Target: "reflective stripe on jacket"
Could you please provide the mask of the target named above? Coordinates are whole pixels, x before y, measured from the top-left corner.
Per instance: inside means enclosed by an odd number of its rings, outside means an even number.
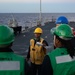
[[[71,57],[68,53],[66,48],[56,48],[55,50],[50,53],[48,53],[48,55],[51,61],[51,63],[53,70],[53,75],[75,75],[75,59],[71,58]]]
[[[25,67],[25,59],[22,57],[13,53],[14,52],[1,52],[0,55],[0,75],[25,75],[24,71],[25,72],[24,70],[26,69],[24,69]]]

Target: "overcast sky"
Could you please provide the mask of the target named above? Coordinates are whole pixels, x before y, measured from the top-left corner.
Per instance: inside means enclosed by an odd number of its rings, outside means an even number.
[[[40,0],[0,0],[0,13],[39,13],[40,7]],[[75,0],[42,0],[42,12],[45,13],[75,13]]]

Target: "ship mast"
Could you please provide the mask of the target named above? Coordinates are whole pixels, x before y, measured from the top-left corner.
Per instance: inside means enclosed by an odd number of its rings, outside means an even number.
[[[39,19],[41,24],[42,20],[42,7],[41,9],[42,5],[41,6],[42,1],[40,0],[40,18]]]
[[[40,6],[39,10],[40,8],[39,15],[39,20],[37,22],[37,26],[41,26],[42,18],[42,4],[41,6],[42,1],[40,0]]]

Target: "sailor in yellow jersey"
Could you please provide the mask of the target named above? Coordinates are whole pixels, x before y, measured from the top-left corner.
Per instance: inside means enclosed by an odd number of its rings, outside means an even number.
[[[27,60],[29,60],[30,58],[31,63],[32,75],[36,75],[38,71],[38,75],[40,75],[41,67],[41,65],[46,54],[46,50],[45,46],[48,46],[48,43],[42,38],[41,37],[42,32],[43,33],[42,29],[39,27],[35,29],[34,32],[35,38],[31,39],[30,41],[29,52],[28,50]]]

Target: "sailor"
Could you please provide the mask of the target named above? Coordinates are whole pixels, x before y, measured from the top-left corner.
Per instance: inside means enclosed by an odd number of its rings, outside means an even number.
[[[65,16],[62,16],[58,17],[55,23],[56,25],[57,26],[61,24],[68,24],[69,23],[67,18]]]
[[[71,28],[72,30],[75,37],[75,30],[72,26]]]
[[[29,71],[28,73],[29,69],[29,67],[25,59],[23,59],[25,58],[14,53],[12,49],[11,48],[13,44],[14,40],[14,34],[13,29],[8,27],[9,26],[4,25],[0,25],[0,75],[29,75]]]
[[[48,43],[42,38],[41,37],[41,36],[43,32],[43,30],[39,27],[38,27],[34,30],[34,34],[35,38],[31,39],[30,42],[29,50],[27,56],[27,60],[29,60],[30,58],[31,63],[32,75],[36,75],[38,71],[38,75],[40,75],[41,67],[41,65],[46,54],[46,50],[45,46],[48,46]]]
[[[64,16],[59,16],[61,17],[58,17],[55,23],[56,25],[56,27],[62,24],[67,24],[65,25],[69,24],[69,23],[68,19]],[[72,30],[74,35],[75,35],[75,32],[73,27],[71,27]],[[50,30],[52,31],[56,28],[55,27]],[[54,50],[56,48],[54,45]]]
[[[69,24],[69,23],[68,19],[64,16],[60,16],[60,18],[59,16],[55,23],[56,25],[57,26],[61,24]],[[73,27],[71,27],[72,30],[74,35],[75,35],[75,31]]]
[[[53,32],[51,31],[54,35],[54,44],[56,47],[56,49],[55,49],[51,52],[46,55],[42,65],[41,75],[75,75],[75,58],[74,54],[75,52],[75,48],[72,44],[72,38],[74,38],[74,35],[73,34],[70,26],[65,24],[62,24],[58,26],[58,28],[57,26]]]

